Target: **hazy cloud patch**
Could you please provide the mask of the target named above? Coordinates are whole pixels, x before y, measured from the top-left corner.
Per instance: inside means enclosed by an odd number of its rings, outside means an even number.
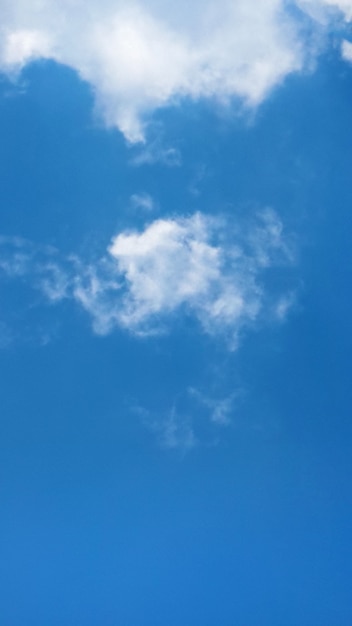
[[[131,208],[134,210],[140,211],[148,213],[155,211],[157,207],[156,203],[150,194],[146,192],[141,192],[131,195],[130,199]]]

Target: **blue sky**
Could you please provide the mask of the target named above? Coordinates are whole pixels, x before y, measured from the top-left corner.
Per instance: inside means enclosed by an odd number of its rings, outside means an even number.
[[[0,623],[6,626],[311,626],[350,626],[352,618],[351,593],[351,353],[352,193],[351,178],[352,12],[349,0],[305,0],[289,3],[278,0],[177,3],[139,0],[131,8],[124,0],[77,2],[2,0],[3,25],[0,35],[0,201],[0,366],[2,386],[0,418]]]

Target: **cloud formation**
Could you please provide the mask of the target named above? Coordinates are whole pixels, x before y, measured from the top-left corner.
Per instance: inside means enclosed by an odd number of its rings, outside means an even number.
[[[140,231],[125,231],[114,237],[105,255],[96,263],[89,263],[75,256],[63,260],[51,249],[36,250],[29,244],[20,240],[1,240],[0,245],[0,266],[3,276],[27,280],[44,295],[46,299],[55,304],[65,299],[74,300],[91,316],[94,330],[99,334],[106,334],[119,327],[138,335],[160,333],[166,329],[175,316],[193,317],[205,333],[224,336],[231,348],[236,348],[241,333],[259,319],[263,313],[282,320],[290,305],[286,305],[284,313],[280,302],[289,297],[285,294],[273,295],[265,288],[265,275],[270,267],[291,263],[292,257],[280,220],[271,209],[257,215],[256,220],[247,227],[232,225],[220,219],[198,213],[189,216],[155,220]]]
[[[339,10],[346,21],[352,18],[350,0],[296,0],[300,13],[292,11],[283,0],[195,0],[191,3],[186,0],[98,0],[0,0],[2,23],[0,31],[0,68],[9,74],[16,74],[28,63],[36,59],[53,59],[72,68],[93,88],[97,109],[107,125],[119,128],[130,142],[144,140],[144,122],[152,112],[161,107],[173,104],[184,98],[211,98],[227,104],[235,97],[248,106],[255,107],[288,75],[304,68],[308,57],[314,52],[302,29],[302,15],[314,20],[323,15],[330,15],[332,9]]]
[[[350,0],[295,0],[298,6],[316,19],[323,20],[327,22],[333,19],[343,19],[347,21],[352,20],[352,8]]]
[[[199,389],[191,387],[183,392],[179,393],[172,403],[171,407],[161,408],[157,411],[148,409],[137,404],[131,406],[131,412],[139,417],[144,426],[155,434],[159,443],[162,448],[174,450],[184,454],[199,446],[212,446],[217,445],[221,432],[232,425],[237,414],[236,399],[241,393],[237,392],[227,396],[209,395],[209,388],[206,394]]]
[[[144,212],[153,212],[156,208],[156,204],[152,197],[146,192],[143,192],[134,194],[130,197],[130,204],[132,209]]]
[[[350,62],[352,62],[352,43],[346,40],[345,40],[342,45],[342,54],[344,59]]]

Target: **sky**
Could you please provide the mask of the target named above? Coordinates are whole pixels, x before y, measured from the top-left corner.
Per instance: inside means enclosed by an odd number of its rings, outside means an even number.
[[[352,6],[349,0],[179,0],[176,4],[168,0],[0,0],[2,20],[0,31],[0,373],[0,624],[10,626],[348,626],[352,623],[351,459],[352,249]]]

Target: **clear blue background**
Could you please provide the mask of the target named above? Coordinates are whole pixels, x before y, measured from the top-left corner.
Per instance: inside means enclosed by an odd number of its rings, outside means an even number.
[[[100,254],[113,234],[126,227],[142,227],[146,215],[131,209],[129,198],[133,193],[148,192],[157,200],[159,209],[150,218],[196,211],[242,215],[254,207],[272,206],[295,236],[300,259],[293,272],[300,287],[297,305],[284,325],[270,325],[244,337],[239,352],[228,353],[224,344],[201,334],[189,320],[180,320],[167,336],[138,340],[120,331],[103,338],[93,335],[88,317],[71,303],[49,308],[39,294],[23,283],[2,279],[3,348],[0,352],[1,391],[0,404],[0,623],[4,626],[336,626],[352,624],[351,469],[351,411],[352,135],[351,113],[352,71],[332,54],[322,59],[316,73],[288,79],[259,110],[254,121],[217,112],[209,105],[187,103],[156,115],[155,127],[163,132],[163,145],[176,147],[183,157],[180,168],[159,163],[137,167],[130,164],[140,148],[128,148],[119,134],[99,127],[92,117],[92,96],[71,71],[50,63],[31,65],[24,73],[26,88],[22,94],[5,80],[1,83],[0,114],[0,228],[2,235],[21,236],[39,244],[54,244],[62,253]],[[225,396],[240,388],[245,391],[234,407],[231,427],[222,431],[217,445],[203,445],[186,454],[161,448],[154,433],[144,427],[134,405],[163,415],[180,396],[187,411],[187,387],[211,388],[214,367],[223,372],[216,389]]]

